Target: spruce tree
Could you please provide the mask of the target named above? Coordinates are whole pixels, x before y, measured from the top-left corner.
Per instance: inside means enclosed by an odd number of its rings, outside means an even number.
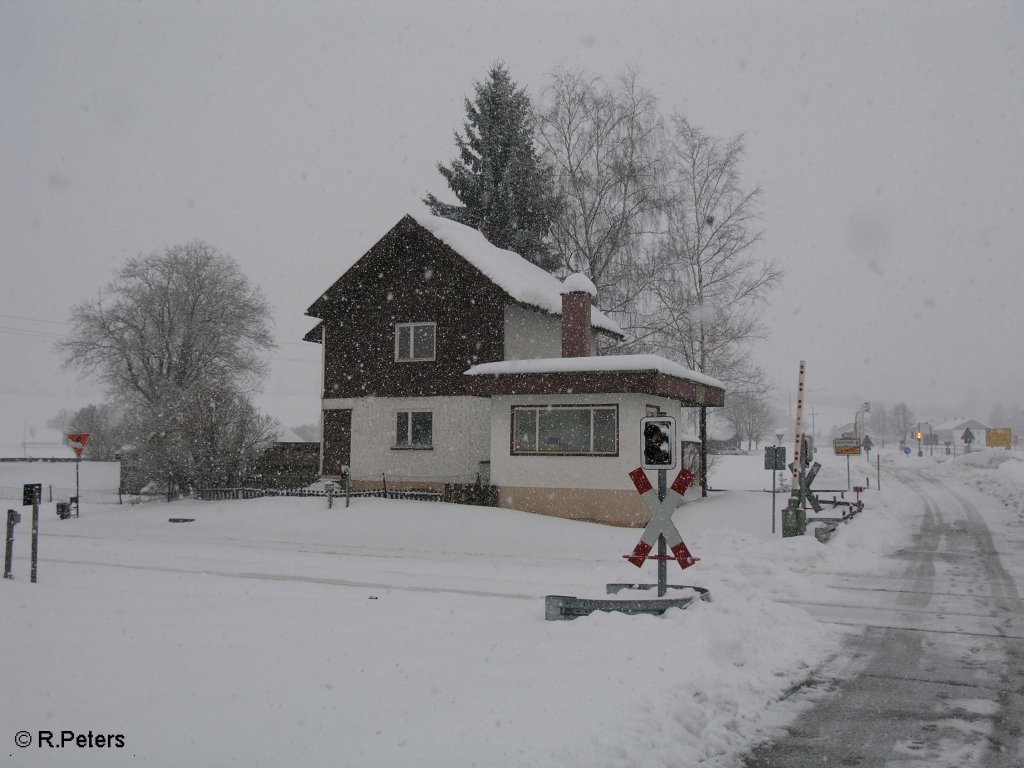
[[[516,252],[539,266],[551,270],[555,267],[553,254],[546,241],[552,217],[557,204],[550,170],[540,160],[534,146],[534,131],[531,104],[526,92],[513,81],[502,63],[492,67],[483,83],[474,83],[475,99],[465,101],[464,135],[454,134],[459,156],[447,166],[439,162],[437,168],[462,205],[446,204],[429,192],[423,200],[433,214],[482,230],[493,245]]]

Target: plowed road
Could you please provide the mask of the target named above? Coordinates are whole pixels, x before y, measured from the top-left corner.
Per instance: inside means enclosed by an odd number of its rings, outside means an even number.
[[[916,492],[923,507],[922,521],[912,544],[895,555],[893,569],[883,574],[826,577],[821,602],[803,603],[822,621],[851,625],[848,652],[780,706],[802,710],[785,732],[772,742],[761,745],[744,759],[746,768],[829,766],[897,767],[910,766],[984,766],[988,768],[1023,768],[1024,760],[1024,609],[1020,546],[993,536],[985,517],[987,506],[998,502],[915,470],[893,471],[893,481],[907,484]],[[1014,564],[1009,573],[1003,562]]]

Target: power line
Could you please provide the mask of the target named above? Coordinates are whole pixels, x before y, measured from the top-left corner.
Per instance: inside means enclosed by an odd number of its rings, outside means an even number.
[[[0,326],[0,333],[7,333],[32,337],[39,338],[61,339],[66,337],[64,335],[47,333],[42,331],[38,331],[27,329],[23,329],[11,328]]]
[[[0,314],[0,318],[26,321],[60,325],[72,325],[73,323],[66,321],[57,321],[39,318],[35,318],[15,315]]]

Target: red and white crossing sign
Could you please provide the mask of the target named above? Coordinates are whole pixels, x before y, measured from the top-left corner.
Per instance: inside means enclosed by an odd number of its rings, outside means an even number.
[[[671,519],[671,515],[694,479],[694,474],[684,468],[678,474],[668,490],[664,500],[659,501],[658,496],[642,467],[628,473],[637,490],[651,514],[651,519],[644,531],[639,542],[631,555],[626,556],[627,560],[638,567],[642,566],[657,543],[659,535],[663,535],[675,559],[683,570],[699,560],[693,557]]]
[[[77,457],[81,457],[83,451],[90,437],[90,433],[74,433],[66,436]]]

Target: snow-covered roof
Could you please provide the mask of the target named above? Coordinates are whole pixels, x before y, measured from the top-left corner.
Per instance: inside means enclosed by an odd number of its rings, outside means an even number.
[[[940,424],[934,425],[933,429],[939,431],[954,430],[968,428],[987,428],[989,426],[979,420],[968,418],[955,418],[943,422]]]
[[[307,442],[291,429],[284,426],[279,426],[275,435],[277,442],[294,443]]]
[[[48,459],[52,458],[67,459],[75,459],[75,454],[71,446],[66,443],[46,442],[24,442],[16,444],[0,445],[0,457],[9,458]]]
[[[411,218],[465,259],[518,302],[536,307],[555,315],[562,315],[561,295],[563,291],[563,284],[559,279],[528,261],[517,253],[494,246],[477,230],[450,220],[425,214],[411,213]],[[591,326],[622,336],[622,330],[617,324],[594,306],[591,313]]]
[[[725,388],[723,383],[711,377],[691,370],[679,364],[657,355],[647,354],[621,355],[545,358],[499,361],[476,365],[466,371],[465,375],[499,375],[553,373],[586,372],[638,371],[652,371],[721,389]]]

